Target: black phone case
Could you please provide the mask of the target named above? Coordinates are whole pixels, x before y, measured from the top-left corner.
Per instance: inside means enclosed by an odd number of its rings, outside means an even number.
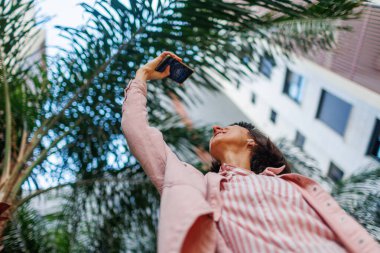
[[[183,83],[194,71],[194,70],[170,56],[166,56],[163,61],[158,64],[158,65],[155,69],[156,71],[163,72],[166,68],[169,64],[170,66],[170,74],[168,77],[174,81],[179,83]]]

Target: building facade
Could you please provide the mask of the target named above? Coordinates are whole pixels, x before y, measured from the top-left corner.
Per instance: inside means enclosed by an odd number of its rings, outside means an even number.
[[[280,138],[285,138],[293,141],[294,145],[298,146],[317,161],[322,171],[336,181],[344,177],[369,166],[378,166],[380,159],[380,33],[380,9],[378,5],[370,5],[365,7],[362,17],[356,20],[344,21],[354,28],[352,32],[337,32],[337,47],[330,52],[320,53],[316,56],[298,57],[290,61],[282,57],[270,57],[263,52],[258,67],[260,74],[247,77],[237,86],[222,79],[218,80],[225,86],[220,95],[205,91],[195,91],[202,95],[204,103],[200,105],[186,107],[190,118],[196,122],[226,125],[239,119],[249,121],[253,123],[273,140]]]

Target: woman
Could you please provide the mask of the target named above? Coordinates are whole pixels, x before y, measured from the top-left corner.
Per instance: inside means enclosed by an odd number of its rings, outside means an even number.
[[[209,148],[213,161],[211,171],[204,175],[191,165],[181,161],[177,157],[164,141],[162,134],[157,128],[148,126],[146,105],[147,80],[163,79],[170,74],[170,66],[162,73],[154,70],[160,61],[168,54],[180,61],[183,59],[170,52],[166,51],[159,56],[139,69],[125,90],[125,98],[123,104],[122,128],[131,152],[139,162],[161,195],[161,201],[158,234],[158,252],[317,252],[380,252],[379,246],[367,232],[351,217],[343,211],[330,195],[311,179],[295,173],[290,173],[290,168],[283,155],[272,142],[249,123],[242,122],[234,123],[226,127],[214,126]]]

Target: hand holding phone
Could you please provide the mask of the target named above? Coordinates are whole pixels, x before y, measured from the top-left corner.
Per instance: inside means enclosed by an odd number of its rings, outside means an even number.
[[[163,72],[168,67],[166,66],[170,66],[170,74],[168,77],[174,81],[178,83],[183,83],[193,72],[194,74],[194,69],[191,68],[187,65],[181,62],[174,58],[170,55],[168,55],[157,65],[158,66],[154,69],[159,72]]]
[[[186,65],[182,63],[182,58],[169,51],[163,51],[159,56],[152,60],[147,63],[138,69],[136,73],[135,79],[138,79],[142,81],[162,79],[168,77],[172,76],[171,78],[176,81],[182,82],[194,71]],[[178,69],[179,65],[173,63],[173,58],[177,62],[182,66],[189,68],[190,71],[171,71],[171,68]],[[175,78],[179,77],[179,73],[183,73],[182,78]],[[169,59],[168,56],[171,56],[172,60]],[[187,75],[186,72],[190,72]],[[179,68],[182,69],[183,67]],[[182,83],[179,84],[182,85]]]

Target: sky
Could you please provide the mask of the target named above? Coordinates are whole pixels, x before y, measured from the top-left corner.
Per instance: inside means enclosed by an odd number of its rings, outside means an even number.
[[[83,8],[78,4],[83,2],[92,5],[95,3],[95,0],[37,0],[38,6],[42,15],[51,17],[51,20],[44,24],[44,29],[46,33],[46,42],[48,46],[47,52],[50,56],[56,53],[56,49],[49,47],[54,46],[67,47],[69,42],[65,39],[59,36],[59,31],[53,27],[59,25],[75,27],[84,23],[85,23],[86,19],[83,10]]]

